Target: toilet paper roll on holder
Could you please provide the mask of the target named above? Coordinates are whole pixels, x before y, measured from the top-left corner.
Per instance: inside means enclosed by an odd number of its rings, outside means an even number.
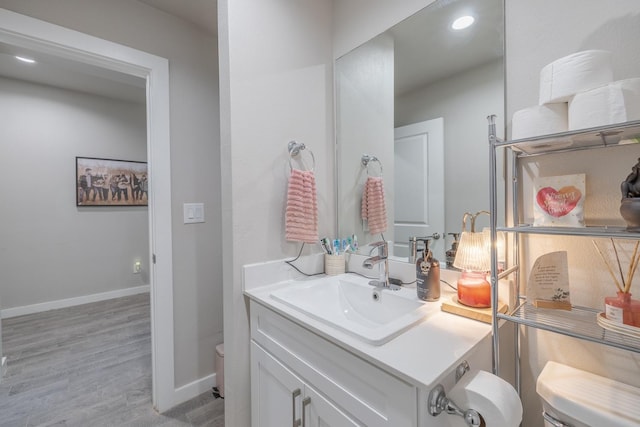
[[[452,401],[447,397],[444,388],[440,383],[430,391],[428,400],[429,406],[428,405],[429,415],[436,416],[444,411],[449,414],[461,416],[468,426],[480,426],[482,422],[482,418],[476,410],[472,409],[462,410]],[[456,383],[470,368],[468,362],[464,361],[456,368]]]
[[[480,426],[482,422],[482,419],[479,413],[473,409],[461,410],[454,402],[447,398],[444,388],[440,383],[437,386],[433,388],[429,394],[429,414],[435,417],[444,411],[450,414],[457,415],[463,417],[465,422],[469,426]]]

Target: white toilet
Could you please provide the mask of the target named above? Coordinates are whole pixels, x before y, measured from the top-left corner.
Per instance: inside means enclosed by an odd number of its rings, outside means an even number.
[[[577,427],[638,427],[640,423],[640,388],[635,387],[555,362],[549,361],[537,379],[537,392],[543,401],[543,409],[546,414],[545,421],[545,427],[562,427],[566,426]],[[551,422],[555,418],[556,423]]]

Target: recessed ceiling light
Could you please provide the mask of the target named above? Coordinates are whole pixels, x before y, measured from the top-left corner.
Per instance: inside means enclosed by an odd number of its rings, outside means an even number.
[[[16,59],[23,62],[32,64],[36,62],[36,61],[30,58],[19,56],[15,56]]]
[[[468,16],[463,16],[458,18],[452,23],[451,28],[455,30],[460,30],[468,27],[472,25],[475,21],[474,17],[467,15]]]

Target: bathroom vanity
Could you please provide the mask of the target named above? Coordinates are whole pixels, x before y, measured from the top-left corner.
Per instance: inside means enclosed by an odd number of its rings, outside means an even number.
[[[283,261],[245,266],[245,294],[250,300],[252,426],[315,426],[320,425],[343,426],[441,426],[450,425],[452,415],[444,414],[434,417],[427,412],[429,392],[439,383],[448,391],[455,383],[456,369],[465,359],[473,369],[491,370],[491,348],[490,325],[442,312],[439,302],[419,302],[415,288],[402,289],[397,296],[390,290],[377,290],[366,283],[366,279],[353,274],[334,276],[296,277]],[[358,331],[357,324],[377,322],[378,312],[373,313],[377,303],[392,316],[390,329],[368,335],[371,324]],[[404,306],[398,297],[419,307]],[[449,298],[453,291],[444,290],[442,299]],[[343,301],[330,301],[335,286],[335,297]],[[341,309],[332,312],[334,304],[341,305]],[[305,307],[305,294],[311,302]],[[417,310],[420,319],[413,319]]]

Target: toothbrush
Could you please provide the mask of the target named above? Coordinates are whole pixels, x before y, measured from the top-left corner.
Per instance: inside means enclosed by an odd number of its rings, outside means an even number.
[[[335,255],[339,255],[340,251],[340,240],[338,239],[334,239],[333,244],[334,251]]]
[[[327,254],[329,253],[327,249],[324,244],[323,239],[321,239],[320,238],[319,243],[324,253],[325,252]]]
[[[332,253],[328,239],[325,237],[320,240],[321,242],[321,244],[324,250],[327,254],[331,255]]]

